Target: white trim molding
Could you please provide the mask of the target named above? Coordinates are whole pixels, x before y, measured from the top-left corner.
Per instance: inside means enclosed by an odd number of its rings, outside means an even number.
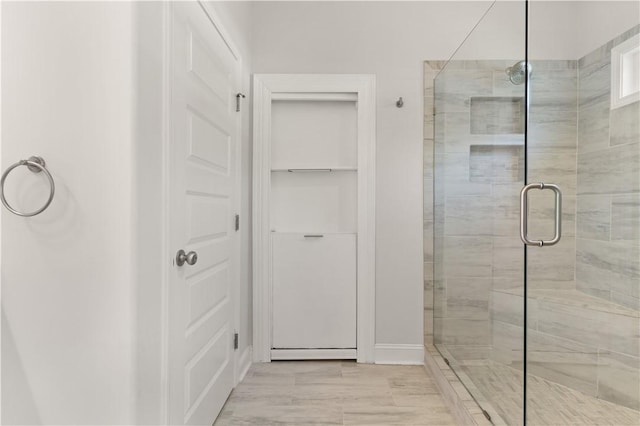
[[[640,34],[638,34],[612,48],[611,53],[611,109],[619,108],[632,103],[640,101],[640,87],[638,83],[640,76]]]
[[[237,386],[245,377],[248,371],[252,364],[252,346],[247,346],[242,352],[238,359],[236,364],[237,368],[236,373],[236,381],[235,386]]]
[[[267,362],[271,361],[272,302],[270,227],[271,131],[271,105],[273,99],[337,100],[357,100],[358,106],[358,206],[357,245],[357,362],[374,363],[375,323],[375,167],[376,110],[375,75],[337,74],[258,74],[254,76],[253,97],[253,304],[253,344],[254,362]]]
[[[375,344],[375,364],[382,364],[413,365],[424,365],[424,346],[420,344]]]

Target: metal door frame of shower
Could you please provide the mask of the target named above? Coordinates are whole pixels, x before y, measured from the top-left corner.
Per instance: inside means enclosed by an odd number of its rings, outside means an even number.
[[[527,355],[528,349],[527,340],[528,336],[527,332],[528,326],[528,278],[527,274],[528,258],[528,248],[527,244],[523,244],[523,389],[522,414],[523,424],[526,426],[527,412],[527,391],[528,359]],[[528,163],[529,159],[528,154],[528,127],[530,104],[529,106],[530,95],[530,73],[525,71],[524,109],[525,107],[524,126],[524,188],[528,183],[528,174],[529,170]],[[529,63],[529,0],[524,0],[525,11],[524,20],[524,32],[525,38],[524,42],[525,54],[525,63],[528,69]],[[525,213],[521,211],[521,216]]]

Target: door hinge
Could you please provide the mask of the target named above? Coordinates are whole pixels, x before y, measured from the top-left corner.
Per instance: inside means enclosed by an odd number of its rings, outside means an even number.
[[[241,98],[245,98],[245,95],[241,93],[237,93],[236,96],[236,112],[240,112],[240,100]]]
[[[234,333],[234,339],[233,343],[234,347],[234,350],[237,350],[239,346],[239,335],[236,331],[236,333]]]
[[[236,214],[235,217],[235,231],[238,231],[240,227],[240,218],[239,214]]]

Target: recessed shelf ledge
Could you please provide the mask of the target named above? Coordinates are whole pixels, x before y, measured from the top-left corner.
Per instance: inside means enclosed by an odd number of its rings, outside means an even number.
[[[341,93],[319,92],[272,92],[271,97],[272,101],[328,101],[357,102],[358,98],[358,93]]]
[[[335,235],[357,235],[357,231],[317,231],[319,230],[311,231],[284,230],[271,229],[271,233],[274,234],[299,235],[324,235],[328,236]]]
[[[325,172],[348,171],[357,171],[357,168],[345,167],[329,167],[325,168],[274,168],[270,170],[273,172],[292,172],[290,173],[297,172]]]

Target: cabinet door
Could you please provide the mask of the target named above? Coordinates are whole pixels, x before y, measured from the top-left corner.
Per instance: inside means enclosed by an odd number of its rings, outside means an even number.
[[[356,348],[356,234],[325,234],[321,236],[306,236],[302,234],[284,234],[272,233],[273,274],[273,349]]]

